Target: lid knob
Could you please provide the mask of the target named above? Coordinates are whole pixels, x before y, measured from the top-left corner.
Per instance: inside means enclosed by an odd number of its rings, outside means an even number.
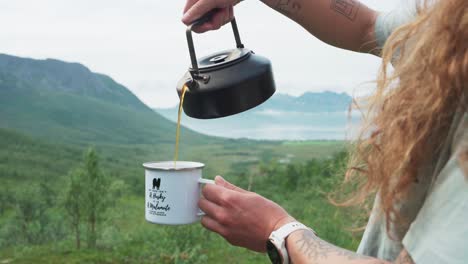
[[[225,61],[225,59],[229,56],[224,54],[223,55],[219,55],[214,57],[209,60],[210,61],[215,63],[219,63]]]

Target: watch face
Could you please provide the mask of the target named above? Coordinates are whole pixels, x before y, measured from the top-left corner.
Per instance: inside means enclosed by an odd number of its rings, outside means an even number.
[[[267,242],[267,252],[270,259],[273,264],[282,264],[282,261],[281,256],[278,250],[274,244],[269,240]]]

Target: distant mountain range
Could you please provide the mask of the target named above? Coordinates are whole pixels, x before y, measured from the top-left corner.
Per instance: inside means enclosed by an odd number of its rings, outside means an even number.
[[[352,101],[352,97],[345,93],[338,93],[327,91],[323,92],[307,92],[298,97],[285,94],[277,93],[264,103],[259,106],[248,111],[250,113],[256,112],[271,111],[294,112],[305,112],[309,113],[316,112],[334,112],[347,111]],[[155,110],[166,116],[166,113],[176,111],[178,106],[175,106],[171,108],[156,108]]]
[[[338,93],[327,91],[324,92],[307,92],[297,97],[284,94],[276,94],[266,102],[258,107],[255,111],[262,111],[269,110],[291,112],[336,112],[349,110],[348,109],[352,99],[347,93]]]
[[[104,143],[135,144],[146,144],[167,143],[174,144],[175,124],[162,117],[144,104],[125,87],[117,83],[108,76],[92,72],[83,65],[76,63],[69,63],[53,59],[37,60],[0,54],[0,128],[12,129],[17,130],[32,136],[37,136],[55,141],[92,144],[94,142]],[[191,138],[191,142],[202,142],[210,138],[184,128],[182,137]]]
[[[19,131],[29,136],[38,137],[55,142],[81,144],[173,144],[177,114],[176,107],[168,109],[157,109],[158,114],[144,104],[126,88],[105,75],[92,72],[86,67],[78,63],[70,63],[52,59],[38,60],[0,54],[0,128]],[[321,93],[306,93],[298,97],[281,94],[277,94],[260,106],[235,116],[212,120],[197,120],[184,116],[181,124],[187,128],[182,129],[182,136],[188,144],[198,145],[221,140],[206,135],[226,137],[264,139],[342,139],[346,118],[345,113],[351,101],[351,97],[343,93],[325,92]]]
[[[268,101],[257,107],[236,115],[218,119],[206,120],[202,120],[194,119],[184,115],[182,120],[182,124],[198,132],[210,135],[238,138],[269,139],[344,139],[349,119],[347,112],[352,101],[352,97],[345,93],[336,93],[327,91],[318,93],[309,92],[297,97],[284,94],[275,94]],[[162,109],[154,109],[159,113],[170,120],[177,122],[177,107]]]

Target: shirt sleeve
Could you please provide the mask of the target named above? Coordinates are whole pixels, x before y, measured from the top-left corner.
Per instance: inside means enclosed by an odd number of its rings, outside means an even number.
[[[378,15],[375,26],[375,33],[378,46],[381,48],[383,47],[388,37],[392,34],[394,30],[400,26],[409,22],[417,16],[417,6],[416,2],[412,1],[405,0],[401,1],[397,8],[389,12],[381,13]]]
[[[468,180],[461,168],[460,160],[457,159],[457,155],[453,155],[440,174],[426,200],[416,219],[411,225],[409,230],[403,240],[403,245],[415,263],[445,263],[464,264],[468,263]]]

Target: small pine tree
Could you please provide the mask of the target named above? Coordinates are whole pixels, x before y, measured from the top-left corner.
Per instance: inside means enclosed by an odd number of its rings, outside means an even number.
[[[95,248],[98,233],[97,228],[99,222],[102,221],[103,215],[108,204],[109,200],[109,194],[106,190],[107,184],[106,178],[99,168],[99,158],[94,148],[90,148],[86,154],[85,159],[85,178],[84,176],[85,209],[87,224],[87,244],[89,248]]]
[[[76,247],[79,250],[81,246],[80,227],[82,219],[84,212],[84,188],[83,184],[85,173],[82,169],[74,169],[69,173],[69,177],[70,181],[66,195],[65,202],[64,206],[69,217],[72,228],[75,235],[75,239]]]
[[[105,176],[101,171],[99,165],[99,158],[94,148],[89,148],[84,157],[84,163],[81,167],[70,172],[70,182],[65,201],[65,207],[70,219],[70,223],[74,230],[77,250],[81,247],[80,227],[84,222],[87,228],[86,233],[87,246],[90,248],[95,248],[98,235],[97,227],[102,220],[110,199],[110,193],[106,192],[107,186],[107,181]]]

